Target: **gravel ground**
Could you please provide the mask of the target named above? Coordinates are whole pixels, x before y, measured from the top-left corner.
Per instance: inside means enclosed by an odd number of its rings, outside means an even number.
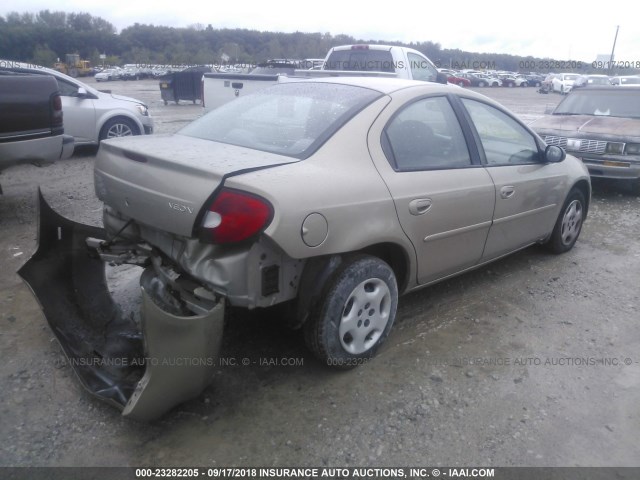
[[[530,248],[494,264],[401,298],[396,324],[387,343],[373,361],[349,372],[333,372],[316,362],[306,350],[299,332],[291,332],[267,312],[242,313],[225,331],[222,356],[233,364],[220,369],[213,383],[198,399],[185,403],[154,423],[144,424],[122,419],[118,411],[92,398],[80,387],[28,289],[14,273],[36,249],[35,197],[38,184],[55,210],[77,221],[99,225],[102,206],[93,193],[92,167],[95,153],[87,150],[47,168],[24,166],[4,171],[0,177],[5,193],[0,200],[0,466],[290,466],[297,465],[334,466],[477,465],[506,466],[640,466],[640,331],[638,327],[638,273],[640,269],[640,200],[622,184],[596,183],[590,213],[577,246],[564,256],[551,256],[539,248]],[[172,132],[201,113],[198,104],[162,105],[157,81],[101,83],[101,87],[148,102],[159,133]],[[559,102],[559,95],[539,95],[533,89],[482,89],[528,121],[542,115],[547,105]]]

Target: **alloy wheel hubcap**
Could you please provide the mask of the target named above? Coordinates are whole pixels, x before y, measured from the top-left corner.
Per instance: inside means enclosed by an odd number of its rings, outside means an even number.
[[[567,208],[562,221],[561,237],[564,245],[569,245],[576,238],[580,231],[582,220],[582,205],[578,200],[574,200]]]
[[[339,329],[340,342],[345,350],[349,353],[357,355],[365,352],[374,346],[383,333],[389,320],[391,309],[391,293],[386,283],[380,279],[374,278],[360,283],[350,294],[343,309]]]
[[[133,132],[129,126],[125,124],[115,124],[109,129],[107,134],[107,138],[111,138],[127,136],[131,136]]]

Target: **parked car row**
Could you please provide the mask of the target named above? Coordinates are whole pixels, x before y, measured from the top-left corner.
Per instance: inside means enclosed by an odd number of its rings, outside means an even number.
[[[453,83],[462,87],[497,87],[501,86],[508,87],[540,87],[544,79],[543,75],[535,74],[523,74],[512,72],[491,72],[469,71],[457,71],[449,69],[440,69],[439,71],[447,75],[449,83]]]
[[[573,89],[577,88],[595,86],[607,86],[611,85],[618,86],[627,86],[640,85],[640,76],[616,76],[612,77],[601,74],[593,74],[583,75],[572,73],[551,73],[545,77],[544,81],[540,85],[540,93],[556,92],[562,94],[567,94]]]
[[[149,78],[159,78],[175,71],[181,71],[183,67],[172,67],[157,65],[144,65],[128,64],[123,67],[111,67],[103,69],[95,74],[95,79],[99,82],[103,81],[124,80],[137,80]]]

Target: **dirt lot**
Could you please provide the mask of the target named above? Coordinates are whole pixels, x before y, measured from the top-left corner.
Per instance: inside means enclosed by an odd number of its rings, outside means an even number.
[[[213,383],[199,398],[182,405],[152,425],[123,420],[118,411],[88,396],[77,382],[30,292],[14,273],[34,251],[36,238],[35,197],[38,184],[56,210],[78,221],[100,224],[101,204],[93,194],[93,152],[89,151],[45,169],[26,166],[8,170],[0,177],[5,193],[0,199],[0,465],[99,466],[103,465],[196,466],[402,466],[407,465],[640,466],[640,330],[638,324],[640,253],[640,199],[620,185],[596,183],[590,213],[577,246],[566,255],[554,256],[534,247],[492,265],[402,298],[394,330],[376,359],[354,371],[332,372],[310,357],[298,332],[291,332],[267,314],[241,315],[225,332],[222,356],[237,365],[221,368]],[[157,81],[101,83],[101,87],[147,101],[159,132],[172,132],[201,113],[198,105],[162,105]],[[544,113],[546,104],[558,103],[560,96],[538,94],[532,89],[483,89],[528,121]]]

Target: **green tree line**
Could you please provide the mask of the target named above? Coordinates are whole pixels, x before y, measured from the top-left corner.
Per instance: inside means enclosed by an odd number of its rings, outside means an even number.
[[[178,28],[135,23],[118,33],[113,25],[106,20],[86,13],[72,13],[44,10],[36,14],[12,12],[0,18],[0,58],[34,63],[50,67],[58,58],[63,59],[66,53],[78,53],[94,65],[101,65],[100,53],[107,56],[106,63],[119,65],[128,63],[149,64],[206,64],[221,63],[224,57],[231,63],[256,63],[272,58],[323,58],[332,46],[357,43],[381,43],[411,47],[423,53],[440,67],[490,69],[517,71],[558,71],[558,68],[527,68],[543,64],[542,59],[504,54],[468,52],[456,49],[443,49],[440,44],[429,41],[409,43],[357,39],[349,35],[324,33],[288,33],[238,29],[215,29],[210,25],[194,24],[184,28]]]

